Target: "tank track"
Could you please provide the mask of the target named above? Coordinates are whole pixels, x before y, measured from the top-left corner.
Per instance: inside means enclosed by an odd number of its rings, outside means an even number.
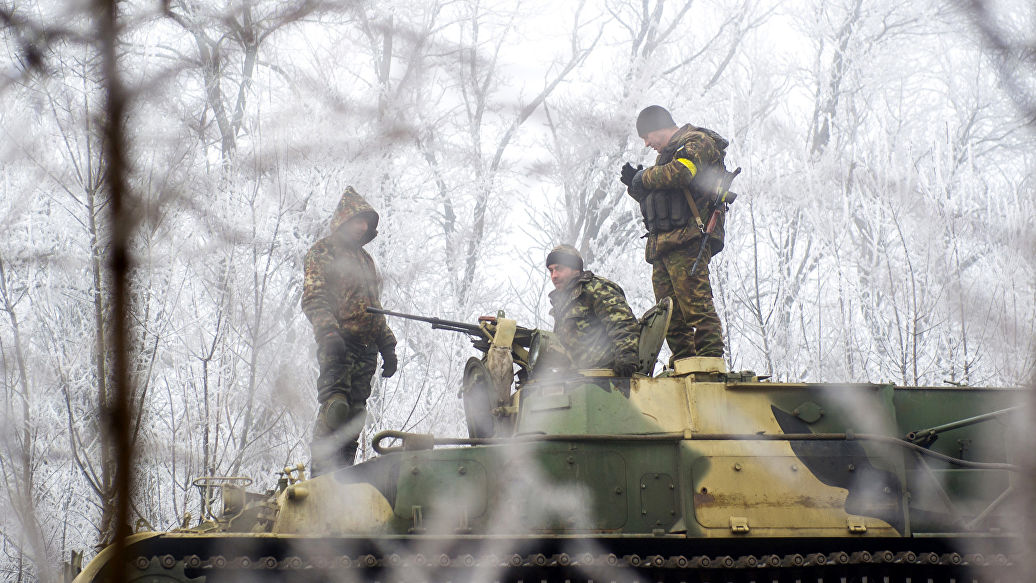
[[[208,556],[189,555],[179,558],[172,555],[136,556],[127,581],[139,583],[175,581],[185,583],[213,583],[226,580],[253,581],[430,582],[501,581],[589,583],[600,582],[718,582],[763,583],[896,582],[953,583],[1021,580],[1017,561],[1007,554],[972,554],[877,550],[779,554],[713,555],[663,555],[570,553],[540,553],[499,555],[396,553],[305,557],[301,555],[277,556],[216,555]]]

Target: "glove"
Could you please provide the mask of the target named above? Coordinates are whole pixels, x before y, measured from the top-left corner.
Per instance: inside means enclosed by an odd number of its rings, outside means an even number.
[[[630,186],[633,178],[637,171],[642,170],[644,166],[640,165],[635,168],[628,162],[621,168],[621,174],[620,181],[628,187]]]
[[[345,339],[340,333],[330,333],[322,340],[322,347],[326,355],[333,361],[341,361],[347,358],[348,350],[347,344]]]
[[[631,377],[633,373],[639,369],[639,364],[637,361],[630,358],[627,358],[617,361],[613,369],[616,375],[616,376],[626,378]]]
[[[391,377],[396,373],[398,365],[397,355],[395,354],[395,346],[391,345],[383,348],[381,352],[383,362],[381,376],[386,378]]]
[[[632,178],[629,188],[630,193],[635,200],[640,201],[646,196],[648,191],[645,188],[642,181],[644,170],[642,169],[636,171],[636,172]]]

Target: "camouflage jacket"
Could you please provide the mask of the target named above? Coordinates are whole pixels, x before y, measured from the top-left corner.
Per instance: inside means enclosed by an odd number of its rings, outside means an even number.
[[[395,345],[396,341],[383,315],[370,314],[364,310],[369,306],[379,307],[382,282],[371,257],[362,247],[376,236],[377,212],[352,187],[348,187],[333,214],[330,225],[332,233],[351,218],[364,214],[373,219],[371,228],[359,245],[344,245],[330,236],[318,240],[306,255],[303,293],[301,301],[303,311],[311,323],[318,343],[331,334],[341,334],[368,345],[372,344],[382,348]]]
[[[683,189],[688,188],[700,213],[707,213],[708,196],[696,188],[696,179],[708,173],[709,167],[722,167],[728,142],[718,134],[708,129],[686,124],[675,133],[668,144],[658,155],[654,166],[645,169],[641,177],[645,190],[670,190],[673,196],[684,196]],[[648,234],[644,258],[649,262],[654,262],[659,257],[673,250],[690,246],[697,248],[693,243],[700,240],[701,232],[692,219],[687,225],[667,232]],[[710,241],[713,255],[723,249],[724,219],[722,214]],[[708,217],[702,216],[702,221],[707,221]]]
[[[581,276],[570,282],[568,286],[553,291],[549,295],[552,306],[551,314],[555,321],[553,329],[576,369],[597,368],[613,368],[621,356],[635,362],[638,356],[639,323],[627,303],[622,289],[616,284],[606,279],[598,277],[589,271],[584,271]]]

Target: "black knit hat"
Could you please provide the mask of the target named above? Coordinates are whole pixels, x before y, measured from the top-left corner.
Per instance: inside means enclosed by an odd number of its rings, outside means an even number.
[[[638,116],[636,124],[638,135],[643,138],[649,133],[656,130],[677,127],[669,111],[662,107],[657,105],[651,105],[642,110]]]
[[[555,247],[548,255],[546,259],[546,266],[555,265],[563,265],[579,271],[583,271],[583,260],[578,250],[572,246],[563,244]]]

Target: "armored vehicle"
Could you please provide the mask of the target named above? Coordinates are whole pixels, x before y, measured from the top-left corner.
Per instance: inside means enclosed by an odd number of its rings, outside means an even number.
[[[103,550],[78,576],[76,583],[114,580],[172,583],[239,581],[817,581],[1025,581],[1017,498],[1024,491],[1013,432],[1027,391],[1016,389],[770,382],[750,372],[727,372],[722,359],[690,358],[652,377],[668,318],[670,304],[663,302],[642,319],[641,373],[622,379],[605,370],[566,371],[546,365],[553,350],[549,333],[521,328],[505,317],[487,318],[475,325],[424,318],[436,327],[470,333],[484,355],[467,361],[462,392],[469,428],[467,438],[386,431],[375,437],[373,460],[307,480],[302,467],[285,468],[274,491],[249,493],[243,477],[202,477],[196,483],[214,503],[199,522],[168,532],[142,532],[125,541],[124,561],[114,562],[114,549]]]

